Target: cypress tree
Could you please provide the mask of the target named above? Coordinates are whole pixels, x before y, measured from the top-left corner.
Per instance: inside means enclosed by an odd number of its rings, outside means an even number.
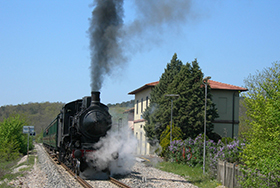
[[[169,92],[174,93],[180,94],[180,97],[174,101],[173,110],[173,118],[175,125],[180,127],[184,134],[184,139],[190,137],[195,138],[198,134],[203,133],[204,129],[204,120],[205,98],[205,90],[203,82],[203,74],[200,68],[196,59],[191,63],[193,64],[188,63],[184,65],[179,74],[177,74],[174,80],[169,87]],[[211,137],[214,125],[211,123],[214,119],[218,117],[217,110],[214,103],[212,101],[212,96],[210,91],[210,87],[211,86],[207,85],[207,117],[206,115],[207,123],[207,134]]]
[[[161,134],[165,129],[170,120],[171,119],[167,120],[167,114],[166,110],[169,109],[170,112],[170,107],[167,107],[168,103],[167,103],[169,99],[163,96],[166,94],[168,86],[172,83],[176,75],[180,72],[181,68],[183,65],[182,61],[178,60],[177,58],[177,54],[175,53],[172,58],[170,62],[167,65],[164,72],[161,76],[159,83],[153,89],[151,93],[151,101],[149,106],[145,111],[143,114],[144,119],[147,121],[145,126],[144,129],[146,133],[146,135],[149,139],[149,141],[152,145],[154,140],[159,140]]]
[[[183,133],[183,139],[190,137],[195,138],[198,134],[203,133],[204,127],[204,116],[205,94],[205,90],[203,82],[203,74],[196,59],[191,64],[187,62],[185,66],[181,61],[177,59],[177,54],[174,54],[171,62],[167,64],[167,67],[161,77],[158,86],[157,84],[151,93],[151,103],[144,113],[144,117],[147,121],[145,127],[146,135],[149,139],[150,142],[155,139],[159,140],[160,136],[169,124],[170,126],[171,108],[171,97],[165,97],[166,94],[179,94],[181,97],[172,98],[173,102],[173,121],[174,125],[180,127]],[[214,103],[213,104],[209,85],[208,84],[207,101],[207,134],[210,138],[212,137],[213,125],[211,122],[218,117],[217,110]]]

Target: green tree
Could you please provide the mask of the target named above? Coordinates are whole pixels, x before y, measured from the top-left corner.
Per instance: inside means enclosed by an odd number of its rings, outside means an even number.
[[[165,129],[170,119],[168,121],[166,118],[167,114],[166,113],[166,108],[167,110],[168,108],[170,112],[170,107],[166,107],[168,100],[164,95],[167,91],[168,87],[173,81],[175,77],[180,71],[183,65],[181,61],[177,59],[177,54],[175,53],[172,58],[170,62],[167,65],[164,72],[161,76],[159,83],[154,88],[151,93],[151,101],[149,106],[145,111],[143,114],[144,119],[148,121],[147,122],[144,128],[145,131],[150,143],[153,144],[155,140],[160,140],[160,136],[161,134]],[[163,111],[165,111],[165,115],[162,114]]]
[[[272,63],[270,67],[267,67],[262,70],[257,70],[255,74],[249,74],[249,75],[244,81],[245,85],[243,86],[248,89],[248,92],[244,93],[242,97],[252,98],[256,97],[260,95],[266,96],[266,91],[263,86],[264,84],[266,85],[270,85],[270,87],[272,87],[272,83],[268,83],[268,80],[277,80],[279,75],[280,75],[280,62],[278,61],[277,61]],[[241,99],[240,102],[239,117],[240,115],[239,133],[239,137],[242,138],[246,139],[246,135],[250,134],[251,124],[247,122],[251,122],[250,116],[245,115],[248,108],[246,103],[245,103],[243,99]]]
[[[188,63],[184,66],[181,61],[177,59],[177,55],[175,54],[162,75],[158,85],[157,84],[151,93],[151,102],[149,107],[145,110],[143,118],[148,121],[147,122],[144,128],[149,141],[153,141],[155,139],[160,140],[160,136],[162,133],[170,123],[171,110],[170,109],[170,101],[172,100],[164,95],[169,94],[180,94],[179,98],[173,98],[173,117],[174,125],[180,127],[183,133],[183,139],[190,137],[195,138],[198,134],[203,132],[204,110],[205,90],[202,83],[203,75],[196,59],[192,64]],[[213,124],[211,123],[217,116],[218,118],[217,110],[211,99],[211,93],[208,91],[207,100],[207,132],[210,134],[213,129]],[[210,88],[208,85],[208,89],[210,92]]]
[[[269,182],[271,187],[276,187],[280,185],[280,109],[280,76],[278,66],[273,69],[268,69],[274,73],[274,77],[268,77],[264,80],[259,81],[259,82],[255,84],[259,86],[254,88],[255,89],[246,95],[245,102],[247,110],[246,114],[248,115],[247,123],[250,127],[250,131],[245,133],[248,144],[241,155],[242,161],[245,165],[245,170],[247,174],[246,178],[240,183],[245,187],[267,187]]]
[[[26,154],[27,152],[27,135],[22,134],[23,126],[28,124],[25,118],[20,116],[21,115],[15,115],[5,119],[4,120],[4,121],[0,123],[0,158],[3,160],[7,160],[7,161],[15,158],[21,153]],[[30,149],[32,149],[32,142],[30,142]]]
[[[170,126],[168,125],[164,131],[162,133],[160,137],[160,145],[162,148],[161,156],[162,154],[162,156],[166,156],[168,153],[168,146],[170,146],[170,135],[171,131],[170,130]],[[183,134],[183,133],[179,127],[175,127],[173,123],[172,126],[172,141],[177,140],[182,140]]]
[[[180,127],[184,134],[184,139],[191,137],[191,138],[195,138],[198,134],[202,133],[204,129],[204,125],[205,93],[205,89],[202,81],[203,79],[203,74],[200,68],[196,59],[191,64],[187,63],[176,76],[173,82],[169,85],[168,93],[176,93],[180,94],[180,97],[174,101],[174,122]],[[212,123],[213,120],[218,117],[217,110],[212,100],[211,88],[208,83],[207,88],[207,110],[206,120],[208,137],[212,138],[212,133],[214,125]]]
[[[249,91],[245,93],[245,96],[247,96],[251,98],[254,97],[257,93],[259,94],[266,95],[266,92],[264,88],[263,89],[263,84],[269,85],[271,83],[267,83],[267,80],[277,80],[280,73],[280,62],[278,61],[275,62],[274,61],[270,67],[267,67],[265,68],[261,71],[257,70],[255,74],[249,74],[249,75],[245,80],[244,78],[245,88],[249,89],[247,90]]]

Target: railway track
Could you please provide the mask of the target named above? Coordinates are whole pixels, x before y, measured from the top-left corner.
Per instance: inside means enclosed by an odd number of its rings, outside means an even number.
[[[110,178],[110,182],[111,182],[116,185],[122,188],[129,188],[131,187],[127,185],[111,177]]]
[[[59,162],[57,154],[52,154],[50,150],[48,148],[44,147],[53,163],[58,164],[56,165],[61,165],[64,169],[78,181],[82,187],[87,188],[93,188],[93,186],[91,185],[85,180],[78,176],[70,169],[63,163]],[[123,183],[112,177],[109,177],[109,181],[113,184],[121,188],[131,188],[131,187]],[[92,181],[94,181],[93,179]]]

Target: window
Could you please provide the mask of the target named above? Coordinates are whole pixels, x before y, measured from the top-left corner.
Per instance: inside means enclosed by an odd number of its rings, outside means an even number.
[[[146,98],[146,109],[148,106],[148,95]]]
[[[138,114],[138,99],[136,102],[136,114]]]
[[[143,97],[141,100],[141,114],[143,111]]]

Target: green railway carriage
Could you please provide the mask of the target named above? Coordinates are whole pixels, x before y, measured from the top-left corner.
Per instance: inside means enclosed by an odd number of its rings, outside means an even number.
[[[54,119],[51,123],[45,130],[43,134],[43,142],[44,144],[49,146],[53,148],[53,149],[57,149],[58,143],[57,145],[58,139],[58,117]]]

